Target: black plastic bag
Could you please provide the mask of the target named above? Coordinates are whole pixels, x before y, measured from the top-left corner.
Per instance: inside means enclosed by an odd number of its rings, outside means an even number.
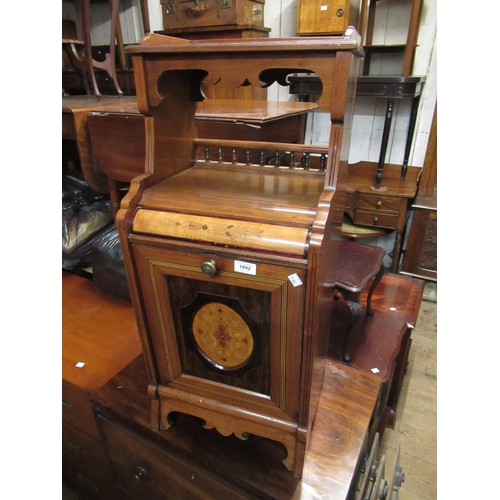
[[[105,292],[117,297],[130,299],[130,294],[126,276],[123,255],[116,225],[113,223],[103,231],[97,237],[93,239],[91,257],[93,272],[93,278],[98,288]]]
[[[91,261],[90,255],[92,239],[114,220],[108,195],[98,193],[88,186],[80,173],[72,171],[63,175],[62,200],[62,267],[69,270],[90,265]]]

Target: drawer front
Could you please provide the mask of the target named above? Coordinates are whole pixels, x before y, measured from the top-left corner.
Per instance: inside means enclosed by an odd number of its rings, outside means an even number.
[[[358,201],[358,209],[363,210],[374,210],[384,212],[399,212],[401,205],[401,198],[395,198],[379,196],[360,195]]]
[[[76,431],[70,427],[63,425],[62,432],[62,473],[64,481],[72,485],[80,490],[84,490],[87,496],[93,498],[113,498],[112,493],[114,489],[113,476],[105,450],[102,444]]]
[[[374,227],[378,227],[390,229],[396,229],[398,222],[398,214],[392,215],[390,214],[371,212],[359,210],[355,214],[353,222],[356,224],[369,226]]]
[[[139,499],[173,499],[177,500],[212,499],[240,500],[253,498],[253,496],[238,490],[235,486],[223,482],[220,478],[216,478],[196,465],[188,462],[173,455],[138,433],[104,417],[99,414],[98,419],[103,431],[117,486],[133,497]]]
[[[97,440],[99,439],[99,432],[94,417],[92,409],[92,404],[86,391],[78,387],[63,379],[62,384],[62,420],[64,425],[70,426],[91,438]]]

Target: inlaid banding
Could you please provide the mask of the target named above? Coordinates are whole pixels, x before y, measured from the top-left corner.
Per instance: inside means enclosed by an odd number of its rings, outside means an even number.
[[[208,217],[184,214],[162,212],[142,209],[137,212],[133,224],[133,232],[152,234],[161,236],[219,244],[302,256],[306,254],[308,239],[308,228],[292,227],[221,218]]]

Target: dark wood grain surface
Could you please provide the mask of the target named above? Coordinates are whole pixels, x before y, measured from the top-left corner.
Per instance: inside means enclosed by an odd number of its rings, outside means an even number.
[[[202,421],[188,415],[179,414],[175,423],[170,429],[158,433],[148,432],[147,437],[166,449],[186,458],[192,463],[242,487],[261,498],[269,498],[282,500],[319,498],[337,500],[346,498],[364,449],[365,436],[369,429],[371,417],[377,401],[380,387],[380,377],[330,360],[325,360],[325,374],[318,409],[305,459],[303,479],[298,481],[281,463],[285,452],[281,445],[273,441],[253,436],[247,441],[242,441],[233,436],[223,437],[215,430],[203,430]],[[140,356],[92,396],[94,401],[116,414],[124,417],[144,431],[150,427],[150,400],[146,393],[147,379],[143,358]]]

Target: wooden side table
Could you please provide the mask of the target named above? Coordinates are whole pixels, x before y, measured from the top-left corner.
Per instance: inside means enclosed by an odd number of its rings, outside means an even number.
[[[84,71],[85,87],[88,95],[90,93],[87,81],[87,71],[91,80],[94,93],[97,96],[101,96],[95,74],[94,68],[98,68],[106,71],[113,80],[116,90],[119,95],[124,95],[118,83],[116,75],[115,56],[116,45],[115,44],[119,31],[119,0],[110,0],[111,11],[110,50],[106,56],[104,61],[97,61],[92,57],[91,48],[92,48],[91,29],[90,0],[77,0],[75,5],[77,22],[77,31],[81,40],[63,40],[63,47],[67,47],[68,54],[73,65]],[[77,50],[76,47],[80,47],[84,50]]]
[[[338,258],[341,265],[336,268],[335,280],[335,288],[342,296],[348,305],[351,315],[350,322],[345,336],[343,360],[348,362],[352,361],[352,353],[349,348],[349,332],[358,320],[362,310],[361,294],[367,286],[371,282],[366,302],[366,314],[373,315],[371,305],[371,298],[373,293],[384,273],[383,259],[386,253],[384,249],[377,246],[363,245],[346,240],[341,240]]]
[[[366,226],[373,228],[395,230],[396,236],[392,257],[391,272],[397,273],[400,259],[404,232],[406,225],[408,207],[416,194],[422,169],[418,167],[409,166],[405,181],[400,180],[401,168],[398,164],[385,164],[384,190],[374,190],[374,180],[378,166],[375,162],[360,162],[348,165],[348,173],[345,184],[346,194],[345,211],[351,218],[355,225]]]
[[[358,76],[356,92],[357,96],[381,97],[387,99],[387,104],[377,171],[375,178],[375,188],[380,189],[385,163],[395,99],[412,99],[412,105],[403,161],[401,168],[401,180],[405,180],[415,127],[420,97],[426,76]],[[308,101],[310,95],[320,95],[322,91],[321,83],[318,77],[307,75],[290,77],[290,93],[298,95],[299,100]]]
[[[62,139],[66,139],[76,141],[80,165],[83,174],[88,184],[95,190],[102,193],[108,192],[109,188],[107,179],[103,172],[96,165],[92,154],[88,130],[87,119],[88,112],[92,109],[103,111],[108,110],[126,108],[134,106],[136,101],[135,97],[101,96],[102,97],[84,96],[62,97]]]

